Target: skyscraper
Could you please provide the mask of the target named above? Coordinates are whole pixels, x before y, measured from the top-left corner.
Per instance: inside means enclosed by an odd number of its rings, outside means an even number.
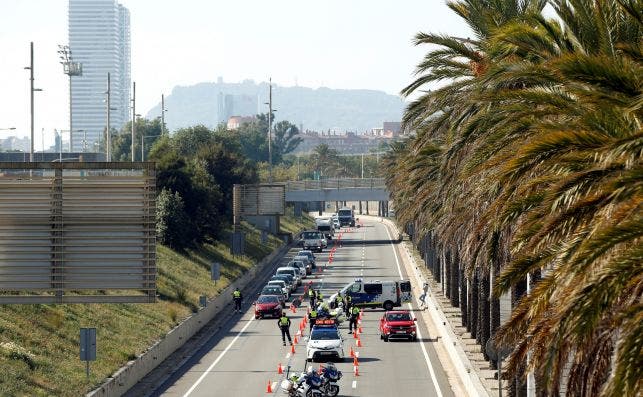
[[[80,152],[86,147],[88,151],[94,151],[94,144],[103,139],[103,132],[106,126],[106,106],[107,72],[111,74],[111,110],[110,121],[112,128],[120,129],[129,119],[131,75],[130,68],[130,11],[115,0],[69,0],[68,26],[69,32],[69,44],[74,61],[83,63],[83,75],[74,79],[72,87],[73,121],[73,150]],[[86,135],[86,142],[82,141]]]

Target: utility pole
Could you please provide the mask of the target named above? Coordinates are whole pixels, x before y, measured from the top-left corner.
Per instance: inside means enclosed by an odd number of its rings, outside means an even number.
[[[30,97],[30,130],[31,134],[30,147],[30,162],[34,162],[34,49],[33,42],[30,42]]]
[[[269,123],[268,130],[268,139],[269,161],[269,183],[272,183],[273,179],[272,178],[272,159],[271,142],[272,120],[272,90],[271,77],[269,80],[269,106],[268,125]]]
[[[131,142],[131,150],[132,156],[131,161],[134,162],[135,160],[135,132],[136,128],[135,124],[136,120],[136,112],[135,108],[136,100],[136,84],[137,83],[133,82],[133,87],[132,94],[133,92],[132,103],[132,109]]]
[[[111,75],[109,71],[107,74],[107,89],[106,93],[107,97],[106,102],[107,102],[106,115],[106,158],[107,162],[111,162],[111,130],[110,132],[111,127],[110,123],[111,91]]]
[[[361,156],[361,177],[363,180],[364,176],[364,153],[362,153]]]
[[[69,126],[70,136],[69,149],[70,153],[73,152],[73,124],[72,111],[73,107],[72,100],[72,76],[82,76],[82,63],[77,62],[73,62],[72,52],[69,46],[65,45],[59,45],[58,53],[61,61],[60,62],[63,66],[64,73],[68,75],[69,79]]]
[[[162,94],[161,103],[161,135],[164,135],[165,129],[164,113],[166,112],[165,106],[164,103],[164,94]]]

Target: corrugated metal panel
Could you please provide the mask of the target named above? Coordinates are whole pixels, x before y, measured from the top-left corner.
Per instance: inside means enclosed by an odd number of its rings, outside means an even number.
[[[0,163],[0,292],[0,303],[65,302],[91,302],[128,302],[128,297],[122,295],[122,290],[141,290],[143,295],[131,296],[130,302],[154,302],[156,293],[155,230],[155,204],[156,196],[154,163]],[[109,290],[118,290],[118,297],[104,292]]]
[[[285,215],[285,185],[281,184],[261,184],[259,185],[239,185],[235,192],[238,192],[238,197],[235,197],[234,202],[238,207],[238,214],[242,216],[273,215]]]

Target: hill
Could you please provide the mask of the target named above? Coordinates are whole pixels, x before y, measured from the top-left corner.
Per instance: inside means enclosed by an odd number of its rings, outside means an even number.
[[[304,87],[284,87],[273,84],[273,108],[277,109],[276,120],[288,120],[299,125],[303,124],[304,130],[324,131],[329,130],[364,132],[374,127],[381,127],[383,121],[400,121],[405,104],[400,97],[376,90],[332,89],[323,87],[315,89]],[[246,80],[240,83],[228,83],[219,78],[218,82],[205,82],[190,86],[176,86],[166,100],[166,123],[169,130],[200,124],[213,127],[233,116],[248,116],[267,112],[267,106],[263,104],[268,100],[269,84],[264,82],[257,84],[251,80]],[[155,119],[160,113],[160,103],[149,111],[146,117]]]

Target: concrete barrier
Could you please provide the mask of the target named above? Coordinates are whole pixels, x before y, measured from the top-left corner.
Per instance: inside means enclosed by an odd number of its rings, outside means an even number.
[[[232,302],[232,292],[237,287],[243,289],[267,266],[274,265],[274,261],[287,253],[294,244],[284,244],[238,278],[216,296],[209,300],[208,305],[184,320],[166,334],[164,338],[157,342],[135,360],[129,362],[110,377],[98,388],[88,393],[86,397],[114,397],[121,396],[166,359],[216,316],[220,311]]]

